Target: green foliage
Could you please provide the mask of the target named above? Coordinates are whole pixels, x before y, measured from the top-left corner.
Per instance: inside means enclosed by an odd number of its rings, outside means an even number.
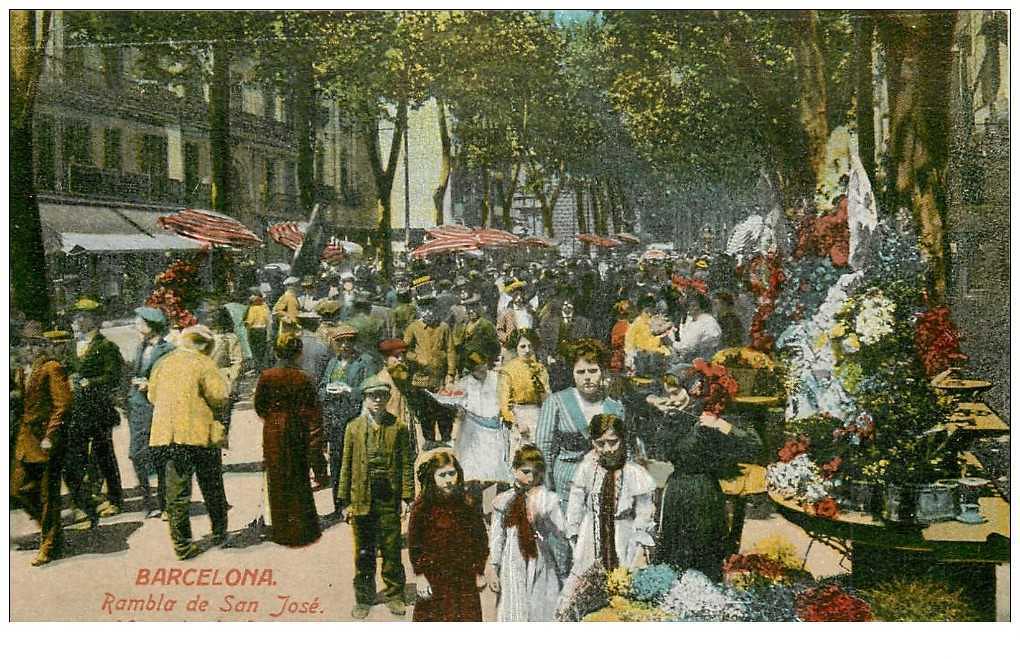
[[[957,622],[978,621],[982,619],[973,607],[963,596],[961,591],[952,589],[946,584],[933,578],[905,578],[901,577],[890,580],[860,593],[869,603],[876,620],[894,622],[923,622],[930,621]]]

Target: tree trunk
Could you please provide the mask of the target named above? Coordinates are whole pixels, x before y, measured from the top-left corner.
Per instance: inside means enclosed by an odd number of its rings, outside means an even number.
[[[315,142],[315,131],[314,124],[317,120],[319,110],[315,100],[312,61],[308,60],[296,62],[294,82],[292,89],[293,97],[295,138],[297,149],[297,176],[301,207],[306,217],[310,216],[316,200],[315,156],[314,152]]]
[[[512,231],[513,227],[512,209],[514,197],[516,193],[522,165],[519,161],[513,165],[509,171],[508,176],[504,177],[501,187],[503,192],[502,203],[502,214],[503,226],[506,231]]]
[[[376,237],[378,244],[379,256],[384,280],[390,281],[393,271],[391,238],[392,234],[391,218],[392,214],[391,203],[392,186],[401,150],[403,134],[407,126],[407,103],[402,101],[398,106],[387,163],[383,166],[379,144],[379,134],[378,125],[374,123],[363,124],[364,136],[368,149],[369,159],[375,183],[377,206],[377,216]]]
[[[12,304],[29,318],[47,324],[51,321],[51,310],[40,214],[34,187],[33,148],[33,129],[34,105],[44,62],[44,48],[49,36],[51,11],[13,10],[9,13],[10,27],[10,163],[19,165],[9,167],[10,259]]]
[[[796,12],[799,28],[794,31],[799,37],[793,50],[798,69],[799,113],[799,121],[806,136],[807,155],[815,183],[822,178],[826,166],[825,160],[827,143],[829,137],[827,95],[824,58],[821,52],[817,10]]]
[[[482,195],[480,212],[481,218],[481,227],[486,227],[490,225],[488,224],[491,203],[490,188],[490,180],[488,168],[482,165],[481,172]]]
[[[436,226],[444,225],[444,205],[447,190],[453,167],[452,148],[449,128],[447,124],[447,120],[445,104],[441,101],[437,101],[439,131],[441,147],[441,157],[439,181],[432,195],[434,207],[434,222]]]
[[[873,186],[876,186],[874,110],[874,87],[872,71],[873,67],[874,20],[869,14],[857,17],[855,24],[856,103],[856,111],[859,155],[863,166]]]
[[[231,78],[230,73],[231,53],[228,45],[216,40],[213,45],[213,75],[210,86],[210,97],[209,110],[211,166],[212,173],[211,192],[211,203],[213,210],[229,214],[232,206],[231,174],[232,164],[232,155],[230,131],[230,90]]]
[[[575,199],[577,230],[578,233],[588,233],[588,226],[586,212],[584,205],[584,197],[583,186],[579,184],[574,185],[575,195]]]
[[[619,233],[623,230],[622,215],[618,198],[616,193],[617,187],[617,182],[615,178],[611,177],[606,180],[606,198],[612,223],[614,233]]]
[[[949,155],[949,137],[950,119],[948,105],[953,38],[956,11],[924,11],[879,21],[879,33],[889,61],[890,115],[890,211],[909,207],[917,227],[921,247],[927,259],[929,271],[929,297],[935,304],[944,303],[948,286],[948,242],[945,224],[948,207],[946,177]]]
[[[600,184],[597,178],[590,184],[590,197],[596,235],[604,236],[608,233],[608,229],[604,209],[604,205],[599,193]]]

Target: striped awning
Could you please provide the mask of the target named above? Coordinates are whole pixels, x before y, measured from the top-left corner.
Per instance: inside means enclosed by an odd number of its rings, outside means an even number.
[[[622,243],[618,240],[613,239],[591,234],[581,233],[576,236],[579,241],[599,247],[604,248],[608,248],[619,247]]]
[[[434,238],[469,235],[475,232],[473,229],[462,225],[450,224],[433,227],[425,228],[425,233]]]
[[[520,243],[520,239],[513,234],[499,229],[489,228],[475,230],[475,235],[480,246],[486,247],[491,246],[503,246],[514,245]]]
[[[639,237],[629,233],[623,232],[615,234],[614,238],[623,242],[634,244],[640,244],[641,240]]]
[[[214,245],[242,248],[255,247],[262,244],[262,240],[240,222],[228,216],[205,210],[184,209],[170,215],[159,217],[159,225],[182,236]]]
[[[527,247],[531,247],[545,249],[550,249],[558,247],[556,243],[547,239],[535,236],[529,236],[522,239],[521,243]]]
[[[411,251],[410,258],[423,258],[442,254],[446,254],[478,249],[479,246],[477,238],[473,235],[468,235],[464,236],[452,236],[435,239],[427,242]]]
[[[297,222],[283,222],[272,225],[268,228],[267,232],[270,238],[279,244],[295,251],[301,246],[304,238],[304,234]]]

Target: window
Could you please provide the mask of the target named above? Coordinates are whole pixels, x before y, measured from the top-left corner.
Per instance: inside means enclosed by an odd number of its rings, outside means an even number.
[[[106,128],[104,131],[104,152],[103,165],[104,169],[117,172],[121,171],[122,165],[121,142],[121,130],[117,128]]]
[[[184,148],[184,177],[185,193],[189,199],[199,199],[198,191],[201,182],[200,177],[200,163],[199,148],[197,144],[192,142],[186,142]]]
[[[265,161],[265,168],[263,182],[263,194],[265,200],[271,200],[276,191],[276,162],[268,157]]]
[[[163,135],[146,134],[142,136],[142,148],[141,159],[142,172],[149,177],[149,192],[151,196],[159,198],[165,196],[169,188],[168,169],[168,149],[167,138]]]
[[[55,155],[54,123],[51,117],[43,115],[39,115],[36,120],[36,140],[34,146],[36,185],[43,190],[54,190],[56,176]]]
[[[89,165],[94,165],[91,150],[91,134],[89,122],[77,120],[66,120],[63,127],[63,158],[66,163]]]

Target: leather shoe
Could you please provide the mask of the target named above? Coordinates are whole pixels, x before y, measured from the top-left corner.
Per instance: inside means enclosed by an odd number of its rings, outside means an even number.
[[[402,600],[398,599],[388,600],[386,604],[391,614],[395,616],[404,616],[406,613],[406,605]]]
[[[120,507],[114,504],[111,504],[107,506],[102,508],[98,511],[100,517],[105,518],[111,517],[117,515],[121,513]]]
[[[60,557],[56,553],[44,552],[41,551],[31,563],[32,567],[38,567],[47,564]]]
[[[188,560],[197,556],[202,552],[196,544],[192,543],[188,547],[184,552],[178,554],[177,557],[180,560]]]
[[[356,604],[352,610],[351,615],[354,619],[362,620],[368,617],[370,611],[370,607],[366,605],[362,604]]]

